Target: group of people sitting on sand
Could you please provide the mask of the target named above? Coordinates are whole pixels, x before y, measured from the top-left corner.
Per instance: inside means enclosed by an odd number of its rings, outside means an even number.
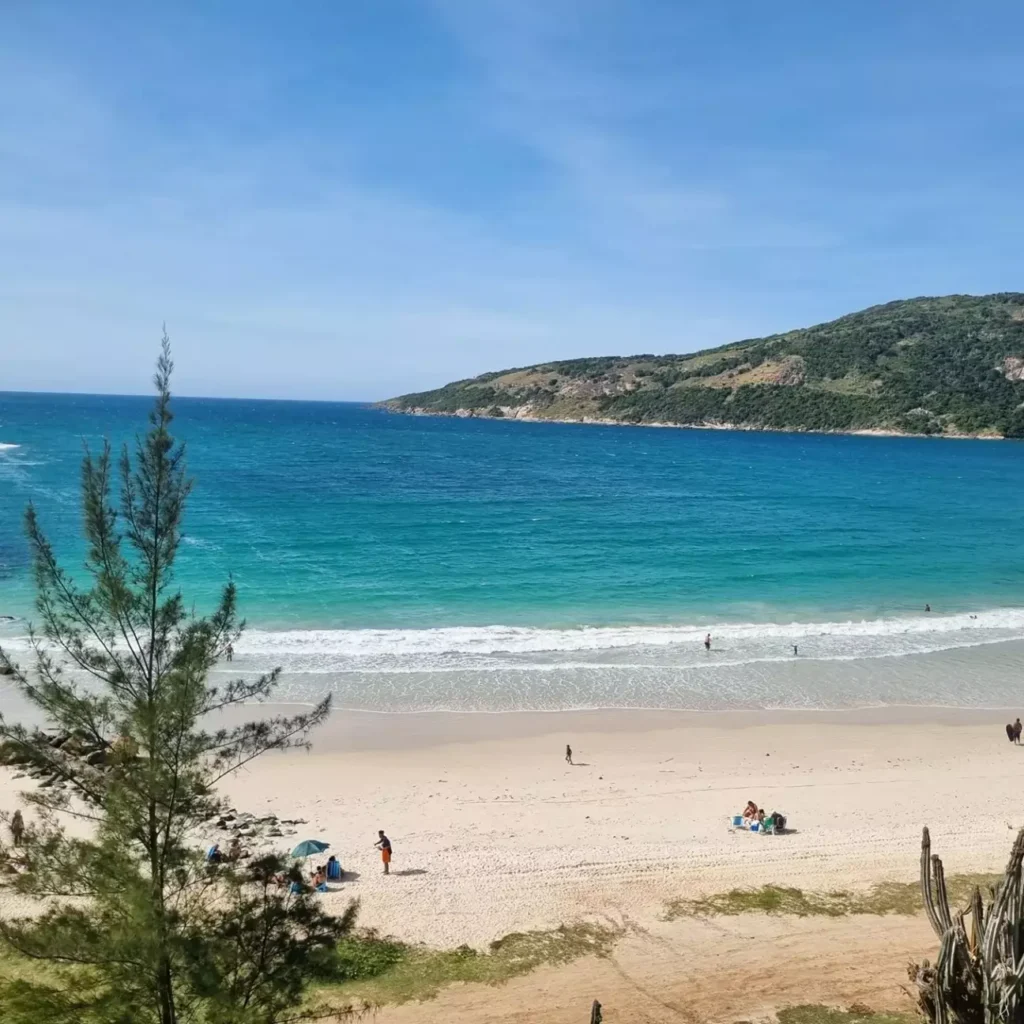
[[[317,866],[314,872],[312,881],[313,887],[316,891],[324,892],[328,891],[326,883],[329,879],[340,879],[341,875],[341,866],[334,855],[331,855],[326,864]]]
[[[774,810],[769,816],[752,801],[748,801],[742,815],[742,826],[757,831],[776,833],[780,832],[785,828],[786,822],[785,816]]]
[[[315,892],[328,892],[327,880],[332,879],[341,879],[341,865],[335,856],[331,855],[326,864],[316,866],[312,872],[310,884]],[[280,874],[275,877],[276,884],[281,888],[290,886],[292,892],[297,893],[303,890],[300,883],[290,881],[286,874]]]
[[[331,855],[326,864],[317,866],[311,873],[311,885],[316,892],[327,892],[327,879],[341,879],[341,866],[336,857]],[[221,849],[219,843],[215,843],[207,853],[207,861],[212,864],[233,863],[249,856],[248,851],[243,851],[238,837],[234,837],[226,854]],[[275,877],[276,884],[280,887],[291,886],[296,892],[300,888],[289,880],[285,874],[280,874]]]
[[[226,854],[222,851],[219,843],[215,843],[210,849],[207,854],[207,861],[212,864],[231,863],[235,863],[242,859],[249,857],[249,851],[243,851],[239,837],[235,836],[232,840]]]

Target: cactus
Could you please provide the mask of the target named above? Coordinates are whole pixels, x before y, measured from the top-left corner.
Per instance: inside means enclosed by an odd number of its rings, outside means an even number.
[[[932,856],[929,830],[924,828],[921,851],[921,886],[926,914],[941,943],[934,967],[927,961],[909,966],[910,979],[916,986],[920,1007],[932,1024],[1024,1024],[1024,832],[1023,828],[1016,838],[1003,879],[986,901],[976,887],[967,910],[951,912],[942,861],[938,856]]]

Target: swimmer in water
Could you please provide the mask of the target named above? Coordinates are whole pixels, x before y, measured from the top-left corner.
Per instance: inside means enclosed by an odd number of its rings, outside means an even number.
[[[710,651],[711,647],[711,634],[709,633],[705,636],[704,645],[706,650]]]

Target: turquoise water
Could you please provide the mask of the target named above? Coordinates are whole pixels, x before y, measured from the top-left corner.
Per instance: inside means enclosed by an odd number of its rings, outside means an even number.
[[[1011,443],[624,428],[397,416],[350,404],[179,399],[175,427],[187,444],[195,486],[178,580],[189,599],[204,608],[228,573],[234,574],[252,631],[235,661],[244,668],[281,662],[296,700],[326,684],[345,705],[388,709],[601,706],[704,706],[832,702],[827,692],[765,695],[764,667],[798,656],[819,662],[902,657],[1024,637],[1024,556],[1019,539],[1024,497],[1024,446]],[[34,501],[57,549],[71,566],[81,562],[77,485],[83,441],[96,447],[106,435],[117,445],[145,428],[148,398],[0,394],[0,446],[0,472],[0,612],[19,619],[5,631],[22,634],[32,601],[20,517],[27,500]],[[715,637],[710,655],[700,641],[709,629]]]

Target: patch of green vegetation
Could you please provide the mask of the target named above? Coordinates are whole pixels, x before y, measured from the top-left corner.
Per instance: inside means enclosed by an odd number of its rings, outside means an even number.
[[[492,943],[488,951],[481,952],[467,946],[445,951],[411,945],[364,930],[345,937],[338,945],[336,958],[309,993],[310,1003],[326,1003],[337,1008],[384,1005],[431,998],[448,985],[459,982],[499,985],[544,965],[565,964],[586,956],[608,956],[622,930],[594,924],[583,923],[551,930],[511,934]],[[8,948],[0,948],[0,981],[42,981],[59,986],[78,984],[84,977],[84,967],[58,968],[22,957]]]
[[[824,916],[877,915],[894,914],[911,916],[924,910],[919,883],[885,882],[859,892],[840,890],[823,892],[773,885],[747,889],[735,889],[694,899],[675,899],[666,904],[666,920],[673,920],[684,917],[731,916],[748,913],[757,913],[799,916]],[[997,884],[1001,875],[955,875],[946,880],[951,904],[965,907],[976,887],[984,888]]]
[[[913,1012],[876,1012],[864,1006],[855,1005],[845,1009],[821,1005],[809,1004],[789,1007],[777,1011],[776,1016],[778,1024],[920,1024],[920,1016]]]
[[[343,938],[338,944],[336,958],[331,970],[331,981],[338,984],[375,978],[389,971],[406,959],[410,946],[396,940],[379,936],[373,932],[363,932]]]
[[[875,395],[880,385],[875,377],[862,376],[854,372],[837,379],[828,379],[812,382],[808,386],[819,390],[841,394],[862,395]]]
[[[983,296],[961,295],[896,301],[857,312],[825,324],[685,355],[602,357],[541,364],[520,369],[507,384],[495,373],[387,402],[385,406],[398,411],[416,409],[448,414],[460,409],[485,414],[491,407],[530,403],[541,417],[548,405],[571,396],[578,405],[572,416],[606,418],[630,423],[731,424],[765,429],[839,431],[880,428],[923,434],[962,432],[1024,437],[1024,380],[1011,379],[1006,372],[1024,353],[1024,293],[1001,293]],[[732,384],[718,375],[742,366],[755,370],[765,362],[795,364],[801,371],[791,380],[779,383],[742,377]],[[622,388],[622,374],[642,370],[642,387]],[[543,374],[544,389],[526,383],[531,374]],[[580,390],[580,382],[599,385]]]
[[[389,950],[368,954],[370,960],[364,960],[365,951],[359,950],[359,964],[373,973],[353,974],[347,981],[321,986],[314,996],[338,1006],[363,1004],[384,1005],[431,998],[448,985],[459,982],[499,985],[544,965],[564,964],[589,955],[608,956],[621,931],[593,924],[583,923],[551,930],[511,934],[493,943],[486,953],[465,946],[450,950],[436,950],[390,942]]]

